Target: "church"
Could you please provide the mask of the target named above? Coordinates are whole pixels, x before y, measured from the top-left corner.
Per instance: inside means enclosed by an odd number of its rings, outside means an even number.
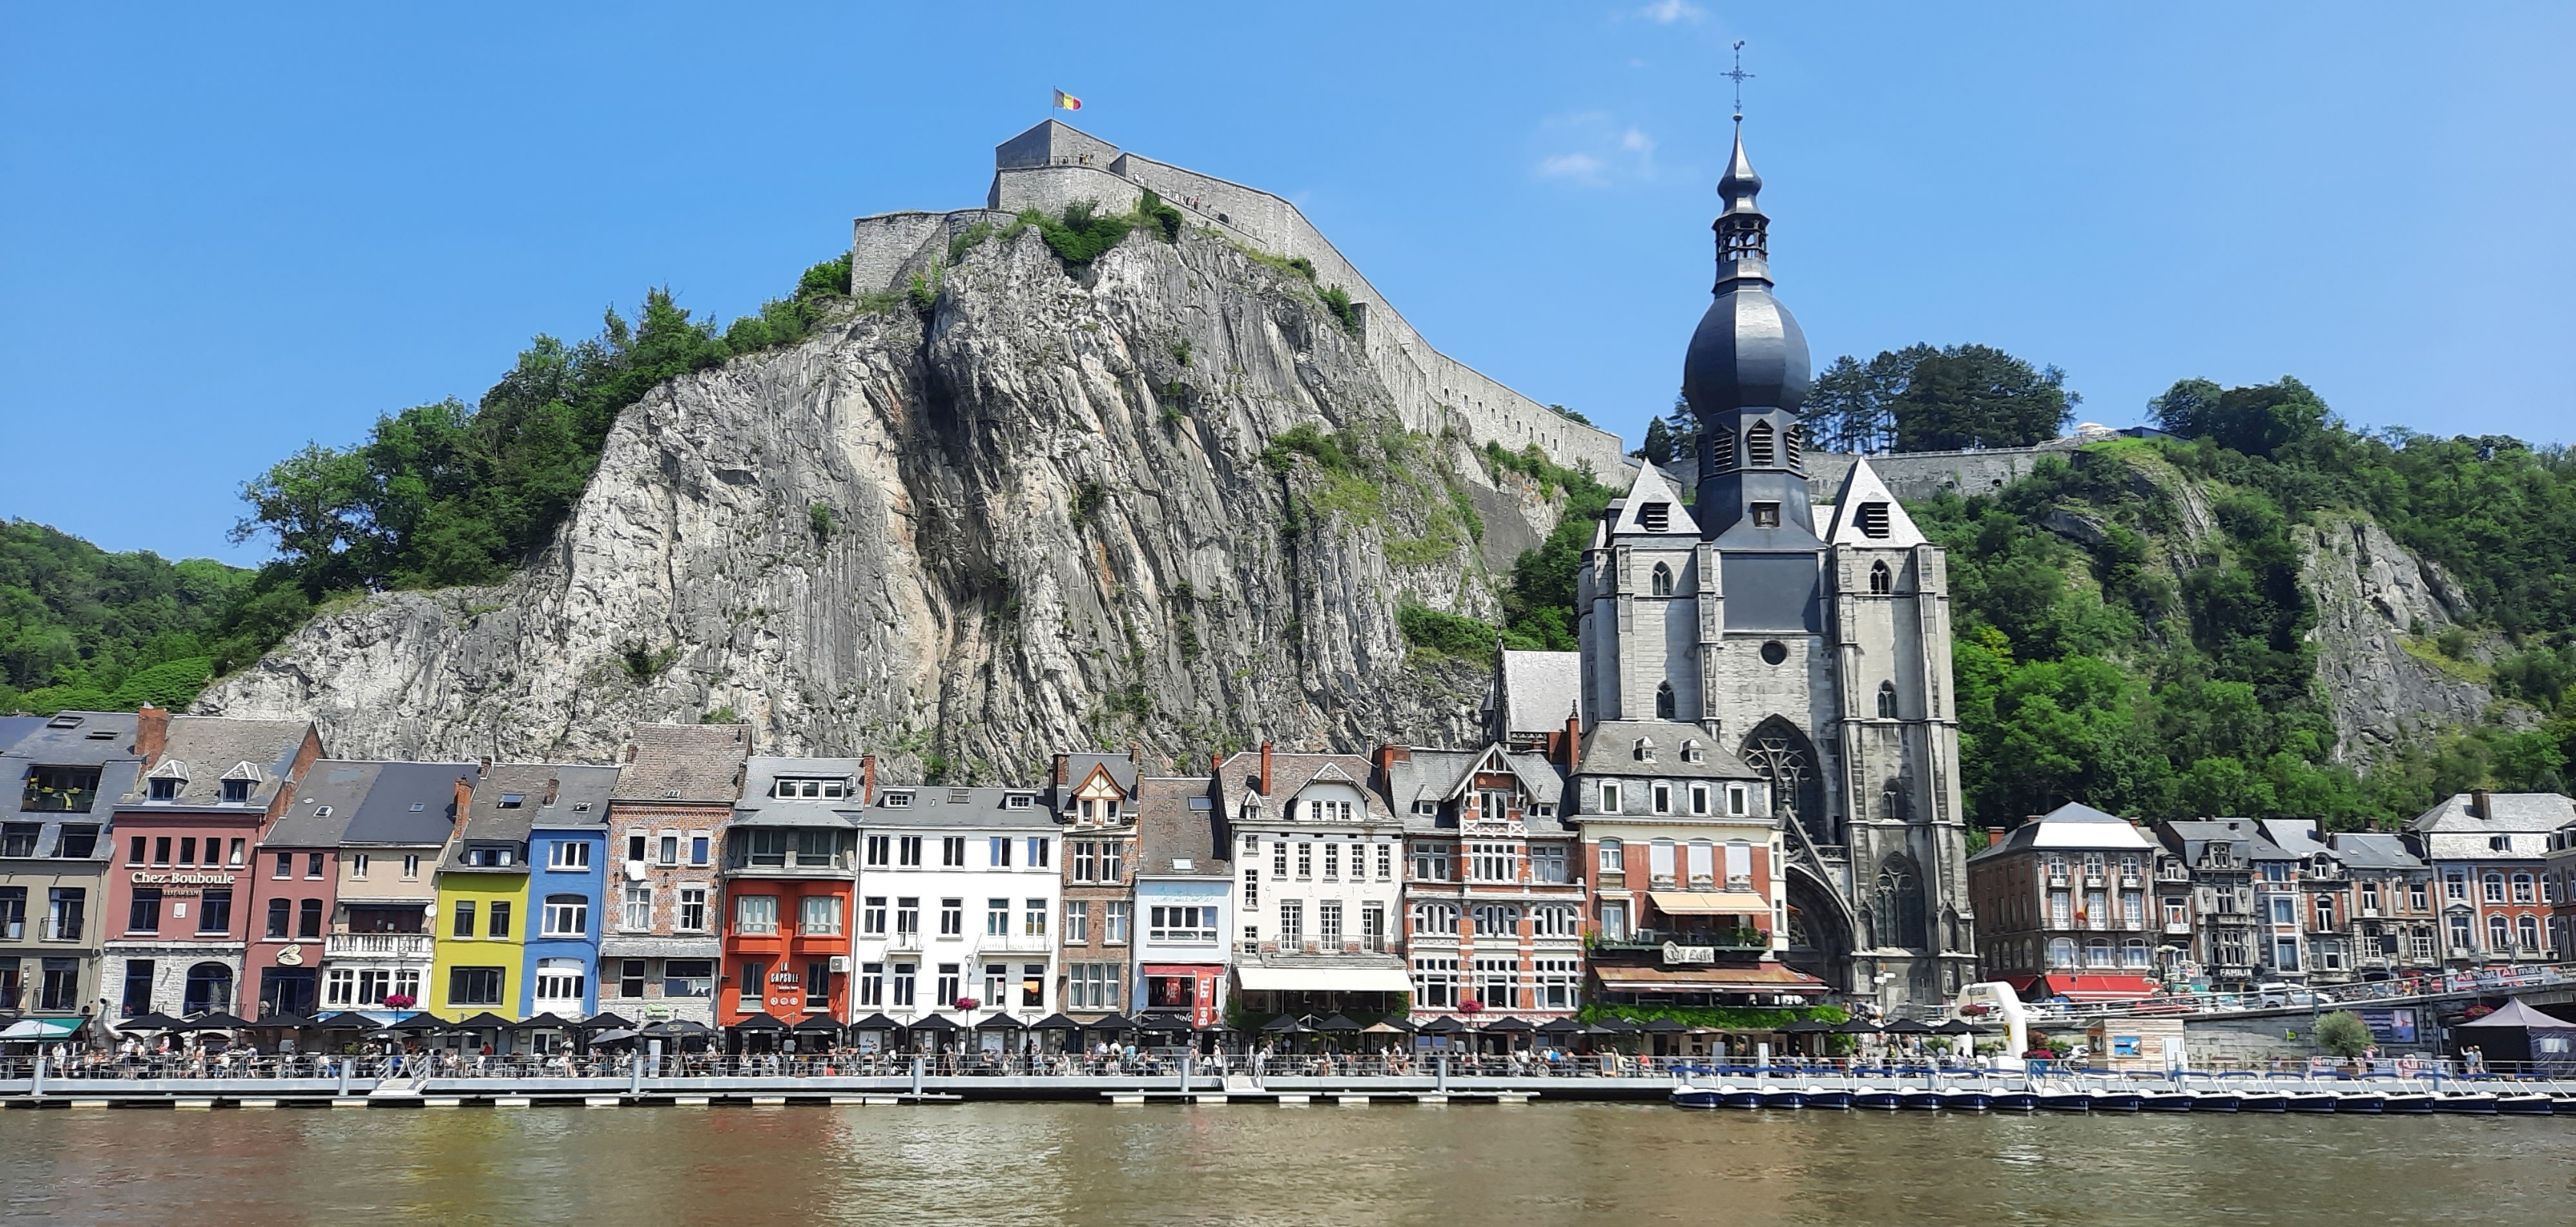
[[[1767,946],[1787,968],[1889,1009],[1949,1000],[1974,971],[1973,917],[1968,909],[1944,552],[1925,538],[1864,459],[1854,463],[1830,505],[1813,502],[1799,411],[1810,381],[1810,353],[1796,320],[1772,293],[1760,180],[1745,157],[1740,121],[1731,161],[1721,181],[1714,300],[1688,345],[1682,390],[1699,425],[1697,470],[1687,499],[1649,464],[1599,523],[1578,576],[1580,753],[1571,816],[1588,834],[1648,818],[1725,824],[1756,816],[1772,838],[1723,889],[1767,908],[1743,919],[1768,930]],[[1702,906],[1686,892],[1694,876],[1657,862],[1683,890],[1642,896],[1682,910]],[[1762,812],[1690,812],[1707,796]],[[1679,783],[1736,780],[1742,790]],[[1648,915],[1610,917],[1645,929]]]

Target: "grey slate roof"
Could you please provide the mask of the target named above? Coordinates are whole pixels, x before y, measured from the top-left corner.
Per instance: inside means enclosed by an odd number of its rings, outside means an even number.
[[[733,803],[741,793],[741,772],[750,752],[750,725],[741,724],[701,725],[668,725],[640,724],[633,728],[629,755],[615,789],[615,800],[642,802]]]
[[[2291,859],[2291,855],[2272,843],[2254,820],[2225,818],[2198,820],[2177,820],[2163,824],[2163,842],[2169,848],[2181,851],[2190,867],[2198,868],[2206,846],[2213,842],[2225,843],[2238,860],[2249,865],[2257,861]]]
[[[2421,870],[2427,868],[2425,862],[2407,847],[2402,836],[2391,833],[2367,833],[2345,832],[2330,835],[2331,845],[2348,869],[2391,870]]]
[[[2302,859],[2317,856],[2336,857],[2335,849],[2319,837],[2317,822],[2306,819],[2264,819],[2258,824],[2269,840],[2284,852]]]
[[[875,827],[1022,827],[1052,830],[1058,825],[1053,812],[1046,807],[1041,790],[990,786],[958,787],[925,784],[891,785],[879,784],[874,804],[867,806],[861,821]],[[1006,799],[1015,793],[1032,799],[1024,808],[1010,808]],[[910,795],[908,804],[891,804],[888,797],[897,793]]]
[[[1106,767],[1114,783],[1133,797],[1138,785],[1138,770],[1132,757],[1126,753],[1081,752],[1057,755],[1062,763],[1062,784],[1050,784],[1050,803],[1061,809],[1071,798],[1071,794],[1097,768]]]
[[[863,764],[858,758],[807,758],[755,757],[748,759],[742,796],[735,804],[733,823],[746,825],[820,827],[846,830],[855,827],[862,814],[863,801],[859,794]],[[835,798],[782,798],[769,796],[773,783],[781,777],[841,780],[846,786],[845,795]]]
[[[160,761],[145,766],[144,779],[184,763],[187,779],[174,802],[149,802],[147,783],[137,782],[116,802],[120,808],[158,805],[263,810],[275,799],[313,727],[308,721],[239,719],[205,716],[173,715]],[[221,780],[245,762],[258,773],[247,802],[227,805],[221,801]]]
[[[551,766],[551,779],[556,782],[556,794],[552,803],[543,803],[541,794],[537,817],[530,823],[533,828],[566,828],[600,826],[606,823],[609,802],[620,778],[621,769],[614,766],[559,764]]]
[[[1664,721],[1602,721],[1587,734],[1575,774],[1632,777],[1733,779],[1750,781],[1764,778],[1732,753],[1724,749],[1694,724]],[[1651,741],[1654,759],[1642,762],[1634,756],[1637,741]],[[1696,743],[1697,761],[1685,761],[1682,752],[1685,743]]]
[[[1488,750],[1456,750],[1410,748],[1409,759],[1390,764],[1385,787],[1396,810],[1410,830],[1454,829],[1458,820],[1455,806],[1447,804],[1472,782],[1470,778]],[[1524,828],[1532,834],[1555,834],[1568,830],[1563,821],[1564,778],[1542,752],[1503,753],[1499,756],[1531,800],[1553,807],[1549,816],[1524,815]],[[1422,815],[1412,812],[1416,801],[1444,802],[1436,815]]]
[[[0,715],[0,753],[6,753],[14,749],[21,739],[41,729],[46,721],[46,717],[27,715]]]
[[[312,763],[294,801],[263,836],[262,847],[337,847],[384,765],[374,761],[325,760]]]
[[[1579,713],[1581,653],[1507,650],[1500,652],[1499,671],[1505,733],[1542,733],[1562,730],[1570,714]]]
[[[416,846],[444,844],[455,829],[455,783],[462,776],[470,787],[479,781],[480,767],[467,763],[390,762],[381,764],[377,778],[343,834],[344,842],[355,844]]]
[[[1330,769],[1336,769],[1370,800],[1372,821],[1384,821],[1397,816],[1396,808],[1385,792],[1369,760],[1361,755],[1275,752],[1271,753],[1273,779],[1264,801],[1274,816],[1283,804]],[[1262,755],[1257,751],[1241,751],[1217,765],[1217,802],[1229,815],[1234,814],[1260,772]]]
[[[1185,876],[1230,879],[1233,875],[1231,827],[1217,807],[1193,808],[1189,802],[1211,796],[1207,777],[1148,777],[1139,782],[1137,874],[1148,876]],[[1175,859],[1192,862],[1189,869],[1174,868]]]
[[[2482,819],[2470,815],[2471,794],[2453,794],[2410,822],[2406,829],[2416,833],[2522,833],[2555,831],[2576,821],[2576,804],[2564,795],[2552,793],[2497,793],[2488,794],[2488,818]]]
[[[141,765],[131,750],[135,721],[133,713],[66,712],[55,718],[72,717],[79,723],[55,729],[47,717],[0,718],[0,737],[9,739],[0,746],[0,818],[49,822],[106,823],[115,800],[134,788]],[[39,766],[98,767],[101,773],[94,806],[89,812],[23,811],[27,776]],[[39,851],[49,851],[53,844],[52,836],[42,836]],[[111,738],[93,738],[89,734],[103,729],[114,734]]]
[[[2074,850],[2146,850],[2151,842],[2129,820],[2083,804],[2071,802],[2011,829],[2003,839],[1968,858],[1973,861],[2047,848]],[[2089,828],[2099,828],[2098,835]]]

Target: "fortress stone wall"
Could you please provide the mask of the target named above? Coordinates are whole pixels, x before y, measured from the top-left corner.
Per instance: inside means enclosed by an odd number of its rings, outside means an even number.
[[[2067,457],[2093,438],[2070,436],[2027,447],[1935,452],[1879,454],[1868,457],[1872,467],[1893,494],[1906,503],[1925,500],[1946,489],[1962,497],[1992,493],[2030,473],[2043,456]],[[1835,498],[1856,457],[1849,454],[1814,452],[1805,456],[1812,500],[1828,503]]]
[[[854,289],[898,288],[928,268],[949,237],[984,219],[1003,220],[1025,208],[1054,213],[1079,200],[1095,200],[1105,212],[1127,211],[1150,188],[1191,220],[1261,252],[1312,261],[1319,286],[1341,286],[1353,302],[1369,354],[1396,399],[1397,414],[1408,427],[1432,435],[1454,426],[1479,445],[1490,441],[1515,451],[1534,444],[1556,464],[1590,468],[1613,485],[1632,464],[1618,435],[1573,421],[1433,348],[1293,204],[1273,194],[1128,153],[1052,119],[996,147],[996,171],[984,210],[891,213],[856,219],[852,247]]]

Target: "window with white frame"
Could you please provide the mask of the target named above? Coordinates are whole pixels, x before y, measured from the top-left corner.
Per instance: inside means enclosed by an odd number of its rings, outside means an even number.
[[[1416,935],[1456,937],[1459,930],[1459,910],[1456,904],[1442,902],[1423,902],[1414,905],[1413,924]]]
[[[1010,900],[1006,898],[987,898],[985,937],[1002,937],[1010,934]]]
[[[587,900],[585,896],[569,894],[555,894],[546,897],[542,919],[542,937],[579,937],[587,934]]]
[[[800,900],[799,930],[806,935],[839,935],[842,930],[842,911],[839,897],[828,895],[807,895]]]
[[[1128,943],[1133,904],[1127,901],[1115,900],[1104,903],[1104,943],[1115,945]]]
[[[1375,877],[1379,882],[1391,881],[1393,876],[1393,860],[1394,846],[1391,841],[1380,841],[1375,846]]]
[[[1534,907],[1531,911],[1533,934],[1542,937],[1576,937],[1581,933],[1578,908],[1570,904],[1547,904]]]
[[[1517,935],[1520,910],[1517,906],[1487,904],[1477,906],[1472,910],[1477,938],[1498,937],[1507,938]]]
[[[1258,909],[1260,900],[1259,885],[1259,871],[1256,867],[1248,865],[1242,870],[1242,898],[1243,906],[1248,909]]]
[[[683,885],[679,888],[674,929],[684,932],[704,932],[709,928],[708,913],[708,887]]]
[[[1598,845],[1598,851],[1601,873],[1624,873],[1624,843],[1617,839],[1602,839]]]
[[[370,865],[370,854],[363,852],[353,852],[348,855],[351,877],[355,879],[366,879]]]
[[[1650,857],[1650,878],[1657,883],[1672,883],[1676,881],[1677,864],[1676,855],[1676,845],[1673,841],[1659,839],[1651,842],[1649,849]]]
[[[1572,959],[1542,959],[1534,961],[1535,977],[1533,1008],[1552,1010],[1571,1010],[1579,1007],[1580,962]]]
[[[1184,905],[1176,906],[1156,905],[1149,908],[1148,939],[1160,943],[1185,944],[1215,943],[1218,939],[1219,908],[1214,906]]]
[[[1598,813],[1622,813],[1621,783],[1614,781],[1602,781],[1599,785]]]
[[[1517,960],[1509,957],[1496,958],[1479,958],[1475,960],[1475,990],[1481,1003],[1489,1010],[1507,1010],[1525,1008],[1519,989],[1519,971]]]
[[[629,883],[622,886],[620,924],[622,931],[648,931],[652,926],[651,906],[652,900],[652,886],[641,883]]]
[[[1076,900],[1066,900],[1064,907],[1064,942],[1069,945],[1083,945],[1089,942],[1089,910],[1087,902]]]
[[[1413,960],[1413,978],[1415,989],[1416,1005],[1421,1008],[1452,1009],[1458,1005],[1459,959],[1453,957],[1418,957]]]
[[[1517,882],[1519,878],[1519,849],[1516,845],[1504,843],[1477,843],[1469,845],[1470,873],[1471,880],[1486,882]]]
[[[587,870],[590,865],[590,845],[584,841],[554,841],[549,846],[549,868],[553,870]]]
[[[1302,900],[1282,900],[1278,910],[1279,940],[1282,949],[1295,949],[1303,946],[1304,935],[1304,904]]]
[[[1341,851],[1341,844],[1332,842],[1327,842],[1322,845],[1323,861],[1323,880],[1334,881],[1340,879]]]
[[[1451,847],[1446,844],[1415,844],[1412,854],[1414,880],[1444,882],[1453,880]]]
[[[1311,840],[1299,840],[1295,846],[1296,864],[1296,875],[1299,880],[1310,880],[1313,875],[1313,859],[1314,845]]]
[[[581,960],[566,958],[546,958],[540,960],[535,975],[535,997],[539,1002],[579,1003],[585,998],[586,972]]]
[[[775,935],[779,928],[778,896],[773,895],[743,895],[736,898],[736,932],[745,935]]]
[[[1022,936],[1043,938],[1048,935],[1050,904],[1043,898],[1025,899],[1022,916]]]

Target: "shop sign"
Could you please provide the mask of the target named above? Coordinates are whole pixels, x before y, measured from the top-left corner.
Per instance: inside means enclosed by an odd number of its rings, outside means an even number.
[[[234,881],[232,875],[221,873],[161,873],[135,872],[130,875],[134,885],[231,885]]]
[[[1667,964],[1714,964],[1716,960],[1716,948],[1712,946],[1685,946],[1667,941],[1663,947],[1663,962]]]

